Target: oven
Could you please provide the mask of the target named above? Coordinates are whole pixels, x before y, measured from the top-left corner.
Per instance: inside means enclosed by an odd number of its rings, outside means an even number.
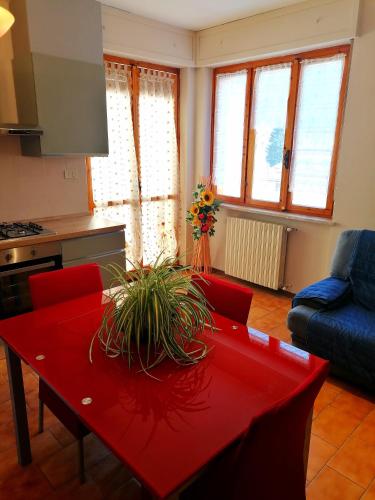
[[[17,247],[0,251],[0,319],[2,319],[32,310],[32,306],[28,282],[29,276],[37,273],[46,272],[62,268],[62,259],[61,244],[58,242],[49,242],[40,244]]]

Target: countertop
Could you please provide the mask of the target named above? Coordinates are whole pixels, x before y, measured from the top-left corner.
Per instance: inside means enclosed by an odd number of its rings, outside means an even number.
[[[0,251],[6,249],[19,247],[54,241],[59,241],[98,234],[108,233],[120,230],[125,228],[125,224],[108,220],[99,216],[85,215],[75,215],[71,216],[65,216],[53,218],[33,220],[33,221],[54,232],[54,234],[30,236],[30,237],[17,238],[0,241]]]

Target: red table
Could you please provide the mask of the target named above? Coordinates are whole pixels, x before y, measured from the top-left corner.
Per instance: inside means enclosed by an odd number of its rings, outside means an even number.
[[[130,469],[151,494],[158,498],[164,498],[178,489],[221,451],[239,438],[246,430],[253,415],[289,393],[322,363],[320,359],[280,341],[215,314],[216,325],[221,331],[204,333],[205,339],[212,348],[207,357],[198,364],[190,367],[180,367],[167,360],[151,372],[157,380],[128,367],[126,359],[105,357],[96,343],[93,358],[93,365],[89,363],[88,352],[90,341],[100,322],[107,297],[101,294],[94,294],[9,319],[0,322],[0,337],[5,342],[20,464],[31,462],[31,456],[20,358],[30,365],[61,397],[79,416],[82,420]],[[86,398],[91,398],[91,404],[83,404]]]

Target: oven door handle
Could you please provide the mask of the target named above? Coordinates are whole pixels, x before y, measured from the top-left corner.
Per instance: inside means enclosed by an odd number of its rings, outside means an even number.
[[[11,270],[0,272],[0,278],[11,276],[24,273],[38,270],[42,269],[51,268],[51,267],[56,268],[56,262],[52,260],[47,262],[33,265]]]

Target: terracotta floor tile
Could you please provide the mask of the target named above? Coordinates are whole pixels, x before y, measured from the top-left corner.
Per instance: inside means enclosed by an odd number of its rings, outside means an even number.
[[[41,461],[39,466],[50,482],[55,488],[60,486],[76,477],[78,473],[78,449],[77,442],[75,442],[60,450],[45,460]],[[94,435],[91,434],[85,438],[84,446],[85,452],[85,466],[87,470],[93,465],[103,459],[110,453],[108,450]]]
[[[331,444],[337,447],[341,446],[345,440],[353,431],[357,427],[361,420],[349,413],[329,405],[324,409],[321,412],[313,421],[312,432]]]
[[[336,390],[338,393],[341,392],[347,388],[345,387],[344,389],[344,383],[346,387],[346,383],[339,379],[337,379],[337,378],[330,375],[326,378],[325,385],[327,385]]]
[[[272,313],[269,313],[269,316],[276,320],[277,320],[283,325],[286,327],[287,327],[287,312],[282,308],[277,308],[272,311]]]
[[[31,446],[33,463],[36,464],[62,448],[61,446],[50,433],[46,432],[31,439]],[[0,481],[11,476],[20,474],[24,468],[18,465],[18,461],[16,447],[12,446],[5,451],[0,453]]]
[[[307,500],[356,500],[360,498],[364,491],[362,488],[329,467],[325,467],[321,473],[316,478],[312,480],[308,487],[306,492]]]
[[[330,404],[338,397],[341,392],[337,388],[331,384],[325,382],[318,395],[315,401],[314,406],[314,415],[313,413],[314,418],[325,408]]]
[[[364,397],[359,396],[346,391],[341,392],[336,399],[335,398],[331,405],[335,407],[350,413],[357,417],[361,419],[368,415],[371,411],[375,409],[375,404]]]
[[[62,449],[45,460],[40,462],[39,467],[53,487],[56,488],[68,482],[77,476],[78,472],[78,448],[75,442]]]
[[[75,442],[75,439],[73,435],[58,421],[56,423],[52,425],[48,428],[49,430],[59,442],[63,447],[65,447]]]
[[[6,382],[1,384],[0,385],[0,403],[2,403],[10,399],[10,395],[8,382]]]
[[[286,325],[282,324],[280,325],[275,327],[266,332],[268,333],[268,334],[281,340],[285,342],[290,342],[291,340],[291,333],[287,327]]]
[[[13,421],[12,420],[8,420],[8,421],[0,423],[0,452],[2,452],[10,448],[14,448],[16,443],[15,438],[14,432]]]
[[[267,333],[272,329],[284,323],[278,319],[273,319],[271,314],[263,317],[253,321],[250,321],[250,326],[265,333]]]
[[[52,434],[52,433],[47,430],[42,433],[35,436],[31,439],[31,447],[33,459],[33,462],[38,463],[44,460],[53,454],[62,449],[62,446]]]
[[[106,497],[106,500],[142,500],[142,489],[140,485],[136,479],[132,477],[132,479],[115,491]]]
[[[131,472],[115,457],[111,454],[109,455],[89,469],[89,473],[92,480],[94,481],[104,498],[107,498],[111,492],[115,491],[132,478]]]
[[[86,481],[84,484],[80,484],[79,479],[77,478],[55,490],[55,499],[58,500],[105,500],[99,489],[95,483],[91,479],[87,474]]]
[[[375,500],[375,480],[374,480],[361,498],[361,500]]]
[[[12,409],[10,400],[8,400],[1,403],[0,404],[0,422],[3,423],[7,422],[12,420]]]
[[[263,308],[259,306],[252,305],[250,309],[249,318],[249,320],[250,322],[265,316],[266,315],[270,313],[271,312],[267,309]]]
[[[9,476],[3,479],[0,478],[0,498],[7,500],[29,500],[54,499],[54,492],[47,480],[36,465],[30,465],[19,469],[18,474]]]
[[[329,466],[347,477],[366,489],[375,477],[375,446],[362,440],[356,436],[351,436],[344,444],[333,458],[329,462]]]
[[[311,481],[323,467],[332,456],[336,453],[337,449],[336,447],[328,443],[317,436],[313,435],[311,436],[309,457],[307,475],[307,480]]]
[[[0,384],[4,384],[8,383],[7,369],[6,360],[4,359],[0,359]]]
[[[370,414],[365,417],[362,422],[355,431],[354,435],[365,442],[367,442],[375,447],[375,409]]]

